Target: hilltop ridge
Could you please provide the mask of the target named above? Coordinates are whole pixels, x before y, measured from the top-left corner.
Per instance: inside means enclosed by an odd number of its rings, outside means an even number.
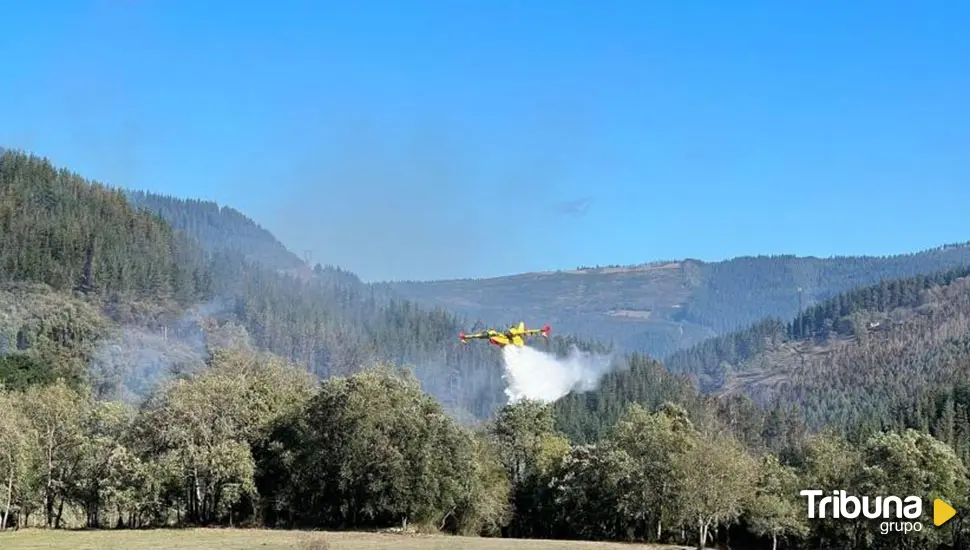
[[[651,262],[627,266],[581,266],[573,270],[543,271],[480,279],[390,282],[381,284],[400,296],[490,323],[499,323],[515,318],[552,323],[560,333],[578,334],[605,342],[614,342],[618,348],[663,357],[717,335],[724,334],[767,317],[791,317],[804,308],[849,289],[892,278],[911,276],[970,264],[970,243],[939,246],[923,251],[886,256],[835,256],[826,258],[779,255],[746,256],[715,262],[692,259]]]
[[[177,229],[194,239],[210,251],[229,248],[244,253],[246,258],[260,263],[265,266],[282,270],[305,268],[305,263],[289,250],[269,231],[252,219],[234,208],[211,201],[175,197],[136,190],[125,190],[124,194],[132,205],[156,213]]]

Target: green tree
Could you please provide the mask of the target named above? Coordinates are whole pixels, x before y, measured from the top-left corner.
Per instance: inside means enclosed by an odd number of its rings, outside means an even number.
[[[25,494],[29,489],[29,477],[31,468],[40,461],[40,453],[37,444],[39,440],[29,419],[23,412],[22,395],[6,390],[0,384],[0,409],[3,419],[3,426],[0,430],[0,481],[2,485],[0,492],[0,531],[6,529],[9,523],[12,511],[19,507],[17,503],[29,498]]]
[[[474,435],[473,444],[473,456],[469,459],[472,469],[464,478],[466,482],[463,494],[453,515],[457,521],[456,530],[459,534],[497,536],[510,520],[511,512],[509,501],[512,489],[511,483],[507,476],[496,448],[484,432]]]
[[[840,435],[830,431],[809,437],[797,457],[799,474],[805,485],[804,489],[822,490],[826,495],[838,490],[849,490],[857,487],[857,476],[863,465],[861,451]],[[850,546],[854,544],[859,532],[857,523],[850,523],[827,518],[814,520],[811,526],[814,534],[819,540],[820,545]]]
[[[380,369],[344,378],[332,378],[324,382],[297,421],[295,442],[300,446],[292,450],[291,481],[288,488],[293,515],[301,522],[337,526],[385,526],[396,523],[406,528],[410,523],[438,528],[451,516],[474,500],[469,497],[469,473],[474,471],[474,445],[471,435],[455,425],[436,402],[421,391],[417,381],[407,374]]]
[[[939,498],[958,508],[966,506],[968,488],[967,469],[956,456],[952,448],[928,434],[909,429],[899,433],[893,432],[876,435],[866,443],[864,451],[864,466],[859,477],[858,487],[862,494],[907,496],[913,495],[922,497],[925,503],[930,503]],[[914,539],[918,540],[921,548],[936,548],[944,544],[952,543],[953,533],[950,529],[924,529],[921,531],[907,534],[894,541],[899,548],[913,548]],[[874,532],[869,539],[876,538]]]
[[[40,465],[44,513],[47,527],[60,528],[64,507],[69,496],[67,489],[77,481],[78,472],[76,467],[81,457],[81,450],[85,435],[83,424],[91,404],[89,396],[81,395],[60,379],[53,384],[42,387],[33,386],[28,389],[23,398],[23,409],[31,425],[31,432],[37,437],[36,446],[40,449],[41,461]]]
[[[734,439],[725,435],[700,437],[693,447],[675,458],[676,468],[684,482],[678,496],[680,512],[685,523],[696,527],[698,535],[697,549],[705,548],[712,528],[716,530],[719,525],[730,525],[741,515],[748,500],[755,491],[757,479],[757,465],[743,447]]]
[[[489,432],[503,464],[508,478],[513,487],[511,504],[515,519],[509,527],[509,532],[521,536],[534,536],[548,531],[549,514],[555,513],[545,505],[549,502],[548,487],[545,480],[556,464],[568,454],[570,447],[567,439],[556,430],[553,410],[550,405],[531,400],[524,400],[503,407],[489,425]]]
[[[632,485],[636,466],[631,457],[623,451],[607,445],[585,445],[573,448],[569,454],[556,468],[556,473],[551,479],[551,503],[556,509],[557,534],[564,537],[600,540],[629,540],[635,537],[634,531],[636,510],[628,498],[633,489]]]
[[[612,442],[631,458],[636,466],[636,471],[632,494],[628,498],[632,499],[631,509],[640,511],[633,520],[639,524],[636,530],[644,536],[650,536],[648,525],[652,525],[655,529],[651,537],[658,542],[662,539],[665,525],[669,528],[679,526],[683,511],[678,508],[688,483],[687,471],[677,466],[677,460],[688,453],[698,444],[699,434],[691,422],[685,409],[672,403],[665,403],[656,413],[650,413],[638,405],[631,405],[613,431]]]
[[[79,442],[78,450],[77,477],[67,490],[72,499],[80,504],[85,512],[87,527],[96,528],[100,527],[101,512],[110,501],[110,494],[123,489],[116,485],[112,485],[112,481],[130,482],[126,479],[120,480],[111,475],[118,452],[123,452],[123,441],[135,416],[134,408],[120,403],[101,402],[93,404],[82,421],[83,439]]]
[[[772,537],[772,550],[777,550],[779,537],[791,537],[796,539],[808,535],[808,527],[805,520],[804,507],[797,497],[802,488],[797,472],[794,468],[781,464],[776,455],[766,454],[761,460],[755,496],[750,503],[746,515],[752,531],[759,535]]]

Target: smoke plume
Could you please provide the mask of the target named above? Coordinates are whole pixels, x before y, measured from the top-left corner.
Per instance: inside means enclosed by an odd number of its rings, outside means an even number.
[[[506,393],[511,403],[524,399],[552,402],[572,391],[587,391],[595,389],[601,377],[612,369],[612,356],[594,354],[580,350],[574,346],[565,357],[560,358],[553,354],[528,347],[507,346],[502,349],[507,384]]]
[[[231,309],[231,301],[227,299],[215,299],[188,309],[178,318],[160,327],[150,328],[134,324],[126,325],[100,342],[88,366],[90,378],[96,394],[100,399],[117,400],[137,404],[149,395],[159,383],[172,378],[193,373],[203,369],[209,351],[221,347],[250,346],[249,337],[244,328],[234,323],[219,323],[218,319]]]

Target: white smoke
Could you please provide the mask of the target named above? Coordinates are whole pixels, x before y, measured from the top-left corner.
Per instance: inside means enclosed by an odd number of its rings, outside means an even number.
[[[140,403],[162,381],[198,371],[205,367],[206,356],[211,349],[240,346],[249,347],[249,337],[244,328],[233,323],[209,324],[205,320],[217,321],[233,309],[230,299],[215,299],[190,308],[175,320],[156,327],[141,326],[137,323],[127,324],[100,342],[89,363],[89,378],[96,394],[100,399],[124,401],[135,404]]]
[[[521,347],[509,345],[503,348],[503,358],[505,365],[506,394],[512,404],[523,399],[552,402],[573,390],[584,391],[595,389],[601,377],[611,369],[612,355],[598,355],[582,351],[574,346],[564,358],[529,347]]]

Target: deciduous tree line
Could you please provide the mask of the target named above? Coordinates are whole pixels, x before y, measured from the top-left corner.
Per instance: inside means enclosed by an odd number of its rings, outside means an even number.
[[[414,528],[471,535],[671,542],[706,546],[716,542],[791,548],[921,548],[936,548],[962,534],[959,530],[929,528],[902,537],[880,534],[878,521],[807,520],[807,500],[798,494],[801,489],[845,490],[851,494],[939,497],[958,507],[967,502],[967,470],[949,446],[925,433],[912,430],[875,434],[857,443],[832,434],[810,436],[778,454],[748,449],[715,414],[690,414],[682,406],[668,402],[652,410],[632,404],[604,439],[592,444],[573,444],[556,429],[552,406],[527,401],[504,407],[493,421],[473,429],[457,425],[409,374],[384,367],[318,383],[303,370],[273,356],[238,348],[213,350],[206,369],[160,386],[141,407],[93,399],[91,394],[60,381],[0,392],[3,428],[0,432],[0,524],[4,526],[91,527],[134,527],[168,525],[248,525],[329,528]]]

